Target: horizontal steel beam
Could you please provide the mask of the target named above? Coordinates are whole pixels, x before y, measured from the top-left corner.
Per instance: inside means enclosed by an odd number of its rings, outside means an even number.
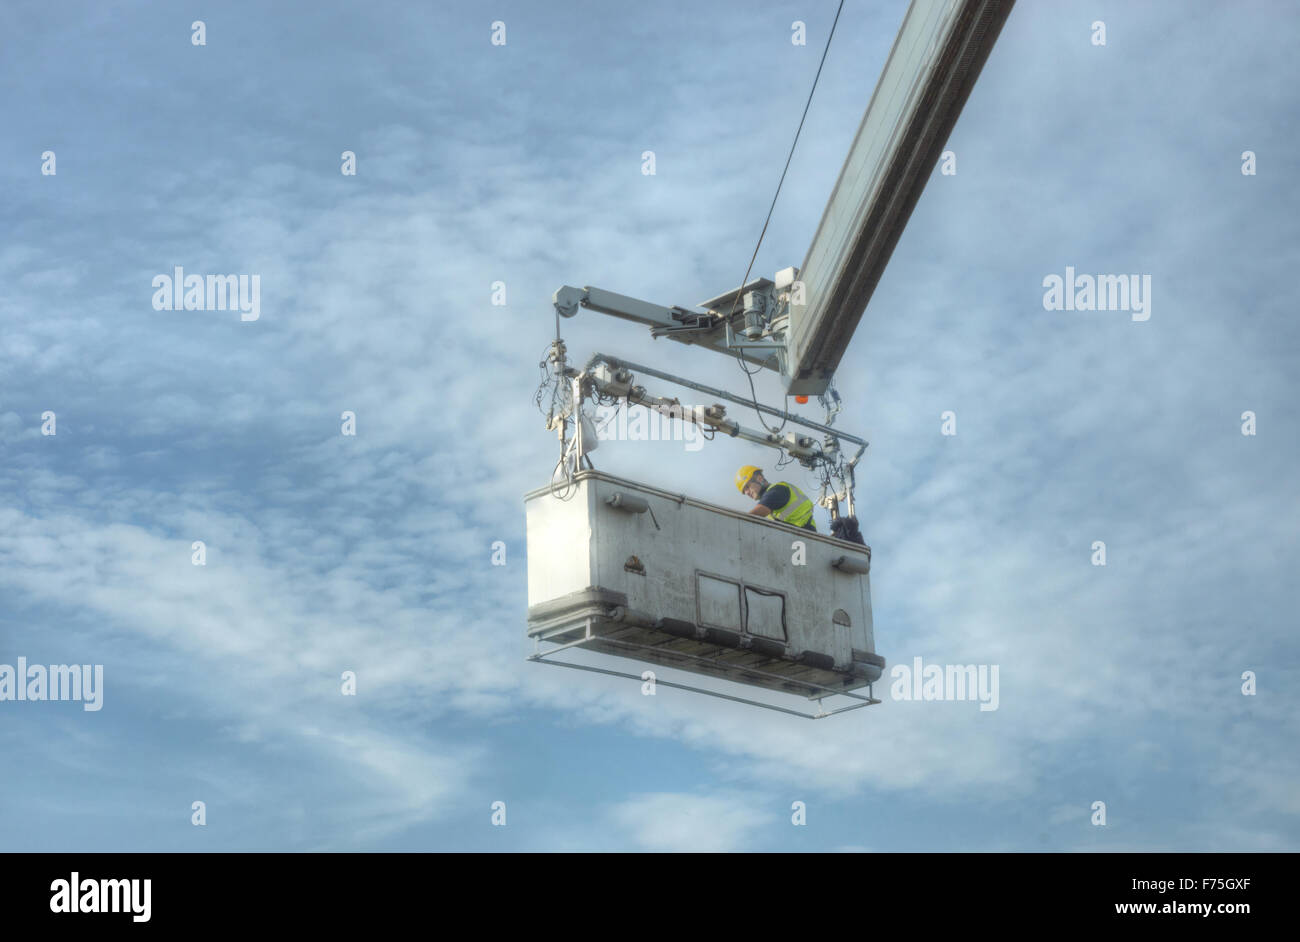
[[[578,287],[564,285],[553,294],[553,306],[562,317],[572,317],[582,308],[651,327],[653,337],[664,336],[682,343],[696,345],[732,356],[739,356],[758,366],[777,370],[777,357],[772,353],[757,354],[728,347],[725,319],[717,313],[693,311],[677,306],[663,306],[592,286]]]
[[[642,373],[716,397],[802,426],[860,446],[859,457],[868,444],[865,440],[778,408],[772,407],[738,395],[624,359],[601,353],[591,355],[583,371],[589,371],[597,362],[604,362],[615,368],[624,368],[636,373]]]

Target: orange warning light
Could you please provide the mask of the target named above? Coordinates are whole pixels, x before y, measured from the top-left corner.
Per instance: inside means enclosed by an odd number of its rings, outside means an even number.
[[[808,401],[808,396],[804,395],[796,395],[795,398],[797,403],[802,404],[806,404]]]

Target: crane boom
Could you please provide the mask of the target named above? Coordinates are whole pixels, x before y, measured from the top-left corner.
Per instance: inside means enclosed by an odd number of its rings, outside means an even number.
[[[787,346],[787,392],[792,395],[820,394],[826,389],[969,95],[1015,0],[912,0],[800,271],[805,305],[791,304]]]
[[[581,307],[649,326],[652,334],[738,357],[781,374],[788,395],[804,396],[825,394],[941,152],[1013,6],[1015,0],[912,0],[800,269],[791,267],[700,303],[705,312],[647,302],[595,287],[562,286],[552,298],[558,314],[572,318]]]

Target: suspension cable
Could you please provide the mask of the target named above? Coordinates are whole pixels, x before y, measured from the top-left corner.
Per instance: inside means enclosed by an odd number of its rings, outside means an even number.
[[[741,281],[730,312],[726,316],[727,323],[730,323],[735,314],[737,305],[743,297],[743,288],[747,283],[769,225],[812,101],[845,0],[840,0],[802,115],[761,231],[744,276]],[[769,428],[766,424],[757,408],[757,397],[752,377],[758,370],[751,372],[745,365],[743,357],[737,348],[736,355],[737,361],[748,378],[755,410],[764,429],[770,433],[779,433],[784,427],[785,421],[775,429]],[[785,397],[788,406],[788,392]]]

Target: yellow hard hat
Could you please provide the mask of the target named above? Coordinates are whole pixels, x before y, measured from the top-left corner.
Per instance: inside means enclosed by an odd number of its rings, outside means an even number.
[[[740,468],[736,475],[735,482],[738,490],[743,493],[746,486],[750,481],[754,474],[762,472],[757,466],[748,465]]]

